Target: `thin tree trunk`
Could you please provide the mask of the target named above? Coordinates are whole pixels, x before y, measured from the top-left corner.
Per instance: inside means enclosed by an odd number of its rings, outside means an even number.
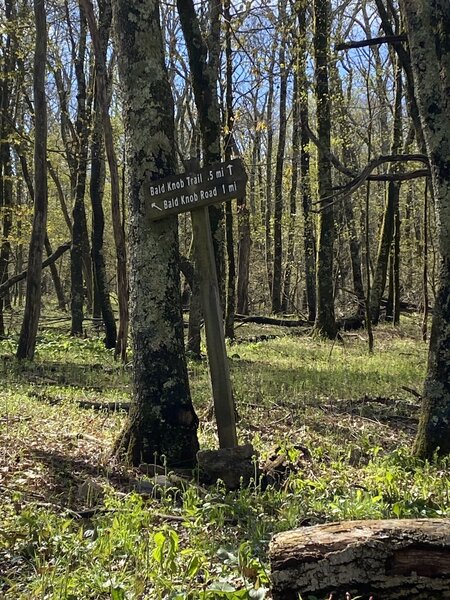
[[[47,49],[46,7],[44,0],[35,0],[34,4],[35,26],[36,35],[34,61],[33,86],[35,121],[34,165],[34,189],[35,193],[34,202],[34,217],[28,257],[28,272],[26,297],[24,315],[19,338],[16,358],[32,360],[34,356],[41,305],[41,289],[42,259],[47,217],[48,198],[47,197],[47,109],[45,88]]]
[[[265,252],[267,276],[270,298],[272,298],[273,280],[273,256],[271,231],[273,200],[272,195],[273,186],[272,177],[273,167],[272,169],[273,152],[273,137],[274,133],[273,118],[274,84],[274,72],[276,52],[275,47],[275,39],[274,42],[268,72],[268,88],[267,111],[267,143],[266,166],[266,194],[265,217]]]
[[[77,83],[77,116],[75,126],[78,144],[76,163],[74,194],[74,201],[72,215],[71,280],[71,336],[79,336],[83,334],[84,305],[83,266],[87,267],[85,246],[87,227],[84,200],[86,183],[88,139],[87,120],[88,116],[87,107],[87,93],[84,66],[86,51],[86,16],[80,3],[79,11],[80,19],[80,31],[78,52],[74,60]],[[88,272],[85,281],[87,290],[92,289],[91,280],[91,272]]]
[[[225,134],[224,138],[225,156],[225,160],[230,160],[232,156],[234,148],[233,132],[234,124],[233,97],[233,62],[231,40],[231,25],[230,0],[223,0],[223,8],[225,28],[225,53],[226,69],[225,102],[226,109],[225,114]],[[233,340],[235,336],[234,331],[234,317],[236,310],[236,264],[234,246],[233,220],[232,201],[226,201],[225,208],[226,234],[227,266],[228,273],[226,295],[225,320],[225,335],[228,339]]]
[[[429,180],[427,177],[425,184],[425,188],[423,212],[423,247],[422,251],[423,255],[422,280],[423,311],[421,331],[423,340],[426,341],[428,329],[428,313],[429,309],[428,306],[429,302],[428,285],[428,213],[429,209],[428,192]]]
[[[90,195],[92,210],[92,240],[91,245],[94,277],[96,293],[98,297],[99,306],[105,329],[105,348],[115,348],[117,340],[117,329],[108,288],[108,280],[103,250],[104,240],[104,217],[103,204],[105,173],[105,160],[100,111],[97,107],[95,116],[91,147],[91,166]]]
[[[126,355],[128,332],[128,281],[126,259],[125,233],[121,223],[119,176],[111,122],[109,114],[109,105],[107,91],[105,58],[106,54],[106,41],[100,37],[93,10],[90,0],[81,0],[86,12],[90,31],[93,42],[96,62],[96,73],[97,95],[102,117],[105,144],[110,173],[111,185],[111,199],[113,230],[116,248],[119,312],[119,330],[117,338],[115,355],[120,357],[125,361]],[[103,11],[102,18],[106,20],[106,24],[103,28],[103,36],[108,36],[110,17],[110,5],[106,2],[102,5]]]
[[[66,306],[67,304],[63,288],[59,274],[55,264],[51,262],[50,266],[50,270],[53,283],[58,302],[58,306],[59,310],[66,311]],[[51,244],[49,239],[47,233],[45,234],[44,243],[45,249],[48,257],[52,256],[53,252]]]
[[[314,331],[331,339],[336,338],[337,330],[334,307],[333,264],[333,247],[335,235],[335,229],[333,205],[326,198],[331,195],[332,189],[330,152],[331,144],[331,132],[330,101],[328,81],[330,6],[328,0],[313,0],[315,25],[314,32],[314,44],[316,88],[317,122],[319,144],[318,151],[318,188],[320,200],[319,227],[319,234],[317,254],[316,280],[317,298],[317,311]]]
[[[386,281],[389,257],[393,239],[395,215],[399,203],[400,187],[400,182],[396,181],[389,181],[387,185],[387,196],[380,236],[374,279],[372,287],[370,299],[372,322],[378,324],[380,313],[381,299],[384,292]],[[402,94],[401,73],[400,67],[397,63],[396,70],[396,86],[394,108],[394,113],[393,136],[391,148],[391,154],[397,154],[400,152],[402,136],[401,126],[402,122],[401,109]],[[399,165],[394,164],[389,170],[390,173],[395,173]]]
[[[308,310],[308,320],[314,323],[316,316],[316,297],[315,276],[316,252],[314,232],[314,225],[311,213],[311,195],[310,182],[309,121],[307,62],[306,4],[302,2],[297,10],[298,28],[298,42],[299,64],[298,75],[299,99],[300,137],[300,185],[304,225],[303,232],[303,240],[305,271],[305,283],[306,299]]]
[[[297,196],[298,184],[300,137],[299,108],[298,69],[298,61],[296,61],[296,67],[293,77],[293,114],[292,137],[291,145],[292,147],[292,154],[291,167],[292,171],[290,193],[288,238],[287,251],[287,255],[281,306],[281,311],[285,313],[290,310],[291,302],[291,289],[292,271],[294,266],[295,256],[295,238],[297,205],[296,200]]]
[[[282,31],[278,57],[280,72],[279,120],[278,139],[274,185],[274,240],[273,244],[274,252],[272,292],[272,313],[276,314],[281,312],[282,258],[283,260],[282,241],[283,190],[283,176],[287,121],[286,114],[287,88],[286,43],[287,45],[286,18],[286,0],[280,0],[278,6]]]
[[[210,28],[210,38],[207,45],[202,35],[193,0],[177,0],[178,11],[189,58],[189,63],[195,100],[202,137],[203,161],[205,165],[220,162],[221,158],[220,144],[221,136],[221,123],[217,93],[218,71],[219,66],[216,55],[220,50],[220,19],[219,4],[214,0],[210,6],[211,17]],[[209,206],[209,213],[221,302],[225,306],[225,275],[224,230],[224,212],[222,206]]]

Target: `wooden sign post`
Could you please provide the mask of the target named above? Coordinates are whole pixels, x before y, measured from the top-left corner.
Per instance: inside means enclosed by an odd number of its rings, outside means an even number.
[[[244,194],[247,177],[241,159],[235,159],[199,169],[197,159],[186,163],[187,171],[182,174],[159,180],[150,186],[149,197],[151,204],[151,216],[154,220],[163,218],[168,215],[191,211],[196,267],[200,282],[200,292],[205,322],[206,341],[215,414],[216,418],[220,448],[232,448],[237,446],[234,404],[224,335],[222,314],[209,218],[207,206],[211,204],[221,202]]]

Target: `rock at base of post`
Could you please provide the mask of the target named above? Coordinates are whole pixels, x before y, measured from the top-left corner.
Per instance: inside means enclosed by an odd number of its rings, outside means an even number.
[[[258,478],[258,473],[257,456],[251,444],[229,448],[224,448],[216,450],[203,450],[198,452],[197,455],[200,482],[208,485],[216,483],[218,479],[223,481],[228,490],[232,490],[248,485],[252,479]]]
[[[313,526],[286,532],[274,536],[270,545],[272,591],[274,600],[296,600],[300,597],[306,600],[311,596],[319,598],[332,597],[337,600],[357,595],[367,600],[371,597],[375,600],[419,599],[450,600],[450,519],[404,519],[406,520],[351,521]]]

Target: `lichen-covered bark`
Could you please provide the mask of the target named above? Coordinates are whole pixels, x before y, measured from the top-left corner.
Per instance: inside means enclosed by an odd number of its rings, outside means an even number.
[[[424,385],[423,402],[415,448],[416,455],[431,457],[436,450],[442,454],[450,454],[450,14],[448,0],[436,0],[431,3],[424,0],[402,0],[401,5],[406,25],[412,63],[416,93],[427,152],[430,162],[432,184],[434,193],[438,228],[438,240],[440,255],[439,284],[433,317],[426,379]]]
[[[409,519],[405,520],[370,521],[351,521],[306,527],[276,535],[270,544],[272,595],[274,600],[296,600],[300,596],[306,600],[311,597],[323,598],[328,597],[344,598],[348,592],[352,598],[357,596],[394,600],[403,598],[408,600],[430,598],[442,600],[450,598],[450,521],[439,519]]]
[[[331,164],[330,159],[331,133],[330,101],[328,80],[330,9],[329,0],[315,0],[313,4],[315,25],[314,34],[315,71],[316,79],[317,126],[319,142],[318,155],[318,187],[320,199],[320,208],[318,234],[316,274],[317,310],[315,325],[315,331],[333,340],[337,333],[334,309],[333,254],[333,247],[335,235],[335,228],[333,206],[327,199],[332,193]]]
[[[171,217],[155,222],[150,220],[142,189],[151,181],[175,173],[173,102],[164,61],[162,36],[159,19],[159,1],[151,0],[131,4],[126,0],[114,0],[113,7],[117,40],[119,71],[123,92],[129,185],[131,318],[133,346],[133,388],[134,400],[126,427],[117,444],[118,451],[131,463],[162,461],[163,454],[171,467],[191,467],[195,464],[198,445],[196,432],[198,423],[191,401],[184,350],[179,271],[177,218]]]

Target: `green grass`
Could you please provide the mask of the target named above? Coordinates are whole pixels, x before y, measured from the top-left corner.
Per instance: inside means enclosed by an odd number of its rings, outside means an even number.
[[[240,442],[252,441],[262,464],[275,454],[285,454],[285,472],[230,493],[219,484],[206,490],[193,483],[181,490],[162,487],[143,497],[132,490],[136,480],[144,478],[138,471],[118,465],[109,456],[125,414],[81,409],[78,401],[129,401],[129,368],[120,367],[98,339],[73,340],[55,331],[41,334],[35,363],[17,364],[13,357],[14,341],[0,342],[0,374],[3,384],[0,394],[0,596],[6,600],[45,599],[171,599],[270,598],[267,546],[273,533],[304,525],[344,519],[427,517],[450,517],[448,462],[444,460],[422,463],[409,453],[417,424],[418,400],[404,387],[421,391],[427,348],[418,336],[419,330],[411,320],[399,329],[385,326],[375,329],[376,352],[370,357],[363,334],[345,335],[342,344],[317,340],[281,329],[274,330],[279,337],[258,343],[249,341],[228,347],[237,410]],[[217,448],[215,424],[206,417],[211,395],[205,363],[189,363],[192,396],[201,421],[199,433],[202,448]],[[79,518],[79,513],[91,507],[102,508],[88,518]],[[241,326],[237,333],[247,339],[256,328]]]

